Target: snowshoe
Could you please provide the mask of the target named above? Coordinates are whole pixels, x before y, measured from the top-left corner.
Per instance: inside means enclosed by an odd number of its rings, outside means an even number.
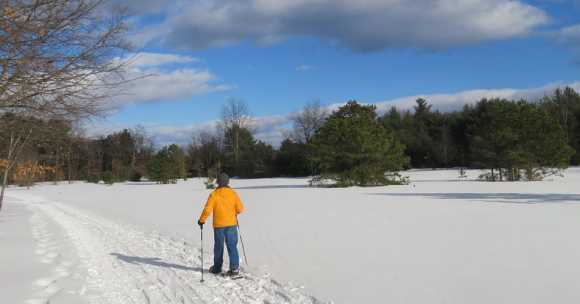
[[[235,269],[237,270],[229,270],[229,271],[225,273],[225,276],[235,280],[235,279],[239,279],[243,278],[243,277],[240,272],[239,269]]]

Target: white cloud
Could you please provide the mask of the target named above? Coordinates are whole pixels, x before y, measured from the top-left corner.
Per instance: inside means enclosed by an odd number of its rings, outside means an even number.
[[[142,52],[144,53],[132,54],[128,55],[128,59],[131,66],[140,68],[161,66],[167,64],[190,63],[199,61],[199,59],[190,56],[171,54],[152,53]]]
[[[204,123],[173,125],[154,124],[146,123],[138,125],[143,128],[148,136],[154,141],[156,147],[160,147],[171,144],[185,145],[189,144],[196,133],[206,130],[215,130],[217,125],[217,121],[202,122]],[[97,137],[106,135],[126,129],[132,129],[136,127],[136,125],[129,124],[115,123],[105,120],[100,121],[95,121],[85,126],[87,136],[93,137]]]
[[[580,24],[579,24],[571,26],[565,27],[561,29],[556,33],[555,32],[555,37],[558,42],[574,48],[580,49]]]
[[[116,96],[115,102],[124,104],[129,103],[134,103],[160,101],[165,101],[186,100],[194,96],[213,92],[229,90],[232,86],[214,83],[215,77],[212,73],[207,70],[185,69],[180,69],[168,72],[158,70],[146,69],[129,73],[128,78],[133,79],[137,79],[125,85],[121,94]]]
[[[545,37],[566,48],[571,51],[573,58],[572,62],[580,65],[580,24],[575,24],[564,27],[544,33],[544,37]]]
[[[484,98],[503,98],[511,100],[523,99],[532,100],[537,100],[543,97],[551,94],[559,87],[569,86],[580,92],[580,81],[566,84],[560,83],[549,84],[541,87],[528,89],[512,89],[508,88],[502,89],[487,89],[471,90],[450,94],[436,94],[411,96],[384,101],[375,103],[378,111],[387,111],[390,107],[394,106],[400,109],[412,109],[415,104],[416,99],[420,98],[424,98],[432,105],[434,110],[447,111],[460,110],[465,104],[472,104]]]
[[[252,124],[252,129],[255,133],[256,138],[265,142],[270,143],[276,145],[282,141],[286,134],[291,121],[290,119],[290,115],[276,115],[272,116],[267,116],[257,117],[253,119]]]
[[[580,92],[580,81],[569,83],[555,83],[536,88],[524,89],[489,89],[471,90],[445,94],[430,94],[410,96],[371,103],[376,105],[379,112],[388,111],[392,105],[402,110],[411,110],[415,104],[416,99],[424,98],[432,105],[434,110],[447,111],[459,110],[466,104],[472,104],[484,98],[496,98],[537,100],[552,93],[556,88],[568,86]],[[159,146],[172,143],[183,144],[188,144],[194,133],[204,130],[215,130],[217,121],[210,121],[195,124],[175,125],[143,125]],[[251,126],[256,138],[277,146],[286,136],[291,123],[291,118],[294,113],[289,113],[282,115],[254,117]],[[126,128],[130,128],[134,126],[113,124],[108,122],[100,122],[88,128],[91,130],[90,135],[99,135],[106,134]],[[336,103],[328,106],[328,110],[333,111],[345,103]]]
[[[160,24],[150,28],[140,35],[138,40],[160,40],[171,46],[190,49],[201,49],[209,47],[218,47],[248,41],[260,44],[272,44],[294,36],[315,37],[359,51],[373,51],[389,48],[420,48],[437,49],[491,40],[504,39],[525,35],[550,20],[545,12],[520,0],[422,0],[418,1],[386,0],[223,0],[206,1],[199,0],[178,2],[165,13],[168,18]]]
[[[152,124],[140,124],[154,141],[158,147],[170,144],[186,145],[190,143],[194,135],[202,131],[208,131],[212,132],[217,130],[218,120],[213,120],[199,123],[174,125]],[[253,132],[256,139],[275,144],[279,143],[284,136],[290,121],[290,115],[275,115],[271,116],[253,117],[249,127]],[[132,129],[136,125],[115,123],[105,120],[93,122],[85,127],[87,131],[87,136],[96,137],[113,133],[125,129]]]
[[[193,57],[173,54],[142,53],[130,55],[120,60],[126,60],[129,64],[124,77],[130,81],[115,90],[113,95],[112,102],[116,107],[131,103],[186,100],[194,96],[215,92],[230,90],[233,86],[221,83],[215,75],[207,69],[200,69],[191,67],[191,63],[196,63],[200,60]]]

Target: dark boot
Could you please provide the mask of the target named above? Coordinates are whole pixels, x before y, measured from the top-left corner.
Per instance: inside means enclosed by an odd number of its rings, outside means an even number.
[[[236,270],[229,270],[226,274],[227,276],[236,277],[234,276],[239,276],[240,274],[240,273],[239,269],[234,269]]]
[[[219,274],[221,273],[221,269],[217,269],[216,267],[212,266],[209,268],[209,272],[213,274]]]

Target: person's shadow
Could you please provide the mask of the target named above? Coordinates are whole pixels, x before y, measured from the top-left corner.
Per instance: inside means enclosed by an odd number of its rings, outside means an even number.
[[[135,265],[144,264],[158,267],[178,269],[188,271],[201,271],[201,268],[197,267],[190,267],[172,263],[168,263],[163,261],[159,258],[155,257],[145,257],[129,256],[117,253],[111,253],[110,255],[117,257],[120,260],[127,263]]]

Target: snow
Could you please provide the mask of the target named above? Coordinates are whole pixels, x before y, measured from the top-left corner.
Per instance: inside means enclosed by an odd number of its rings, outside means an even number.
[[[0,242],[2,245],[2,249],[0,253],[0,275],[2,286],[2,292],[1,294],[2,302],[11,303],[22,303],[26,298],[27,294],[31,293],[32,289],[29,283],[42,272],[42,265],[35,259],[34,250],[34,242],[31,237],[31,231],[28,221],[31,215],[29,211],[22,205],[17,203],[13,200],[9,200],[0,218]],[[28,263],[20,263],[25,260],[31,261]]]
[[[460,180],[458,170],[414,170],[406,173],[412,180],[411,185],[365,188],[308,188],[306,179],[281,179],[232,180],[232,184],[246,205],[247,212],[240,216],[240,226],[248,256],[247,279],[233,281],[205,274],[205,282],[200,284],[200,232],[195,222],[209,193],[198,178],[173,185],[130,183],[110,186],[81,183],[38,186],[28,190],[11,187],[6,209],[0,215],[0,240],[4,246],[0,256],[1,303],[131,303],[367,303],[577,303],[580,299],[580,282],[576,277],[580,270],[580,243],[575,241],[580,230],[580,188],[580,167],[567,170],[564,178],[556,177],[540,182],[492,183],[475,181],[479,171],[467,171],[469,178]],[[205,270],[209,267],[213,239],[211,229],[204,229]],[[6,284],[12,287],[4,292]]]
[[[42,213],[34,212],[35,206],[10,197],[5,204],[6,208],[0,216],[0,242],[3,246],[0,255],[0,263],[1,267],[0,280],[2,291],[0,297],[1,303],[47,303],[48,298],[57,303],[85,303],[83,296],[78,294],[82,281],[77,280],[82,276],[82,272],[79,268],[79,259],[77,254],[62,230],[58,225]]]

